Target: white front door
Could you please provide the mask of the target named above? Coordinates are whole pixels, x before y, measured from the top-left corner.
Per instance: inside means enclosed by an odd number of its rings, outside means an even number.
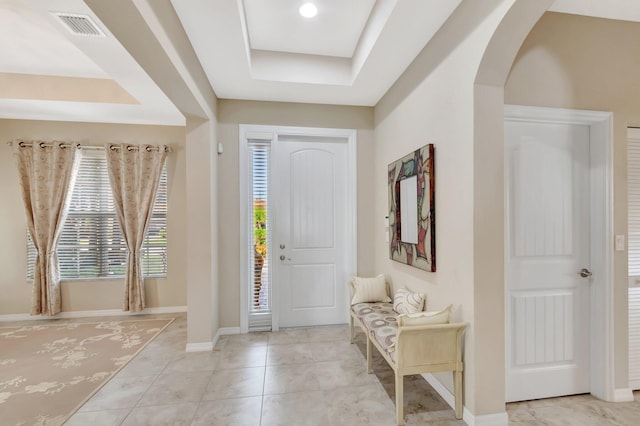
[[[507,346],[506,398],[508,402],[590,392],[590,247],[590,177],[589,126],[583,125],[517,121],[505,121],[507,180],[506,318]]]
[[[277,200],[275,215],[275,234],[272,246],[279,318],[279,327],[288,327],[347,323],[347,302],[348,264],[347,253],[348,237],[347,180],[347,144],[345,139],[329,142],[309,141],[292,138],[277,141],[273,150],[273,192]]]

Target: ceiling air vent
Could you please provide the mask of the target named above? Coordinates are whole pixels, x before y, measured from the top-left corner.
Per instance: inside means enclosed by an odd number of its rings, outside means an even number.
[[[65,13],[53,13],[63,22],[70,32],[76,35],[87,36],[105,37],[105,35],[98,27],[89,16],[85,15]]]

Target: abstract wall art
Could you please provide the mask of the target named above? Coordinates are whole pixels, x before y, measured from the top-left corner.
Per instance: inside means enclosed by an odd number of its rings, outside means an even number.
[[[392,260],[400,262],[428,271],[436,272],[435,227],[435,187],[434,144],[428,144],[390,164],[388,168],[389,218],[390,235],[389,242],[389,255]]]

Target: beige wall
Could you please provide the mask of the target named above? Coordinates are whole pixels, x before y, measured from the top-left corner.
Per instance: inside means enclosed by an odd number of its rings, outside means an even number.
[[[614,175],[614,233],[623,235],[627,233],[626,159],[626,129],[628,125],[640,125],[640,50],[637,43],[640,38],[640,24],[548,12],[536,25],[521,48],[505,87],[505,103],[512,104],[606,111],[614,112],[613,147]],[[615,381],[616,388],[626,388],[628,384],[627,252],[614,252],[614,273]]]
[[[167,279],[149,279],[145,281],[147,307],[185,306],[187,301],[186,272],[186,255],[187,243],[186,236],[185,129],[181,127],[128,125],[16,120],[0,120],[0,220],[0,235],[3,241],[0,247],[0,314],[24,314],[30,311],[31,286],[26,280],[26,224],[17,174],[10,148],[3,143],[17,138],[30,139],[75,141],[88,145],[96,145],[113,142],[148,143],[169,144],[174,148],[167,158],[168,178],[168,273]],[[123,282],[120,278],[90,281],[62,281],[62,308],[64,312],[109,309],[122,309]]]
[[[187,122],[186,147],[187,168],[186,175],[186,200],[187,204],[186,227],[188,243],[187,247],[188,315],[188,344],[206,343],[212,341],[219,327],[218,316],[218,269],[217,232],[218,226],[217,193],[217,161],[215,141],[216,122],[212,120],[204,120],[189,118]]]
[[[481,194],[475,184],[474,175],[477,153],[474,144],[474,85],[478,68],[486,48],[499,23],[514,1],[465,1],[399,80],[375,108],[374,199],[374,221],[381,221],[388,211],[386,165],[427,143],[435,143],[436,195],[436,238],[437,272],[429,273],[389,260],[383,227],[374,227],[374,248],[376,273],[384,273],[395,289],[404,286],[427,294],[427,310],[433,310],[454,304],[454,320],[471,323],[465,335],[464,362],[465,407],[474,415],[504,413],[504,344],[492,347],[485,342],[504,342],[503,293],[496,300],[476,291],[476,251],[489,250],[495,246],[502,249],[503,241],[500,234],[481,245],[476,245],[476,230],[485,224],[475,222],[476,197]],[[436,376],[451,390],[450,373]],[[498,280],[492,285],[499,290],[501,284]]]
[[[382,219],[377,222],[371,211],[373,196],[371,181],[373,174],[373,108],[356,107],[228,100],[220,99],[218,105],[218,141],[224,144],[224,153],[218,157],[218,211],[220,223],[219,230],[219,309],[220,327],[236,327],[240,325],[240,269],[239,258],[240,252],[239,229],[239,149],[238,145],[239,131],[239,124],[252,124],[357,129],[358,225],[358,273],[362,275],[370,275],[374,270],[371,251],[372,241],[371,236],[374,225],[382,226]]]

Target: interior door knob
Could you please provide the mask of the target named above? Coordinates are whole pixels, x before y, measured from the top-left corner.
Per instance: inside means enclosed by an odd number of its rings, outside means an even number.
[[[592,276],[592,272],[588,269],[586,268],[582,268],[578,274],[582,277],[585,278]]]

